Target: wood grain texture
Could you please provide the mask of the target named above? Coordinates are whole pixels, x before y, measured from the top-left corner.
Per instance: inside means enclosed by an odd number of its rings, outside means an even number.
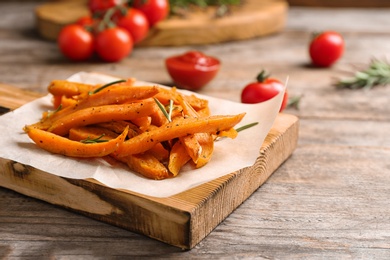
[[[3,84],[0,83],[0,106],[13,110],[28,102],[35,100],[37,98],[42,96],[42,94],[26,90],[23,90],[18,88]]]
[[[286,28],[279,33],[250,40],[203,46],[159,47],[136,48],[131,56],[119,63],[111,64],[94,61],[71,63],[61,56],[55,44],[41,39],[34,27],[34,8],[45,2],[37,0],[24,1],[0,1],[2,16],[0,20],[0,82],[44,94],[48,83],[53,79],[64,79],[79,71],[96,71],[122,77],[131,76],[141,80],[171,84],[171,80],[165,70],[163,60],[167,57],[194,48],[219,57],[223,63],[220,73],[201,93],[239,102],[241,88],[253,79],[263,67],[274,76],[284,80],[289,75],[288,89],[291,96],[302,95],[299,111],[289,107],[286,112],[298,116],[300,124],[298,145],[292,156],[281,165],[266,182],[224,220],[205,238],[191,250],[182,250],[143,235],[110,225],[4,188],[0,188],[0,258],[13,259],[246,259],[390,259],[390,229],[389,150],[390,113],[388,105],[390,86],[379,87],[369,91],[336,90],[331,84],[337,78],[347,76],[358,67],[362,67],[373,58],[390,59],[390,22],[387,8],[315,8],[290,6]],[[312,33],[327,29],[339,30],[345,38],[346,48],[342,59],[331,68],[321,69],[310,67],[306,47]]]
[[[232,7],[231,12],[227,16],[219,18],[214,17],[215,10],[212,7],[205,11],[199,11],[191,13],[184,18],[174,17],[158,24],[152,29],[146,39],[141,42],[139,46],[170,46],[193,45],[212,44],[230,41],[244,40],[267,35],[279,32],[284,28],[287,16],[288,6],[285,1],[265,0],[246,0],[242,6]]]
[[[226,16],[217,18],[215,15],[215,7],[210,7],[203,9],[196,9],[183,17],[174,16],[160,22],[153,27],[146,38],[138,45],[143,46],[167,46],[198,45],[240,40],[248,39],[267,35],[281,31],[285,26],[288,8],[287,2],[283,0],[247,0],[241,5],[232,7],[230,11]],[[62,1],[58,2],[50,2],[36,8],[37,29],[42,37],[49,40],[56,40],[62,27],[67,24],[73,23],[79,18],[88,14],[88,9],[85,1]]]
[[[260,155],[252,167],[246,168],[222,177],[168,198],[156,198],[129,191],[112,189],[93,180],[79,180],[59,177],[20,163],[0,158],[0,186],[16,191],[28,196],[43,200],[50,203],[67,208],[105,222],[110,223],[184,249],[192,248],[208,235],[211,231],[268,179],[271,174],[289,157],[297,145],[298,131],[298,119],[294,115],[280,114],[260,150]],[[29,93],[19,91],[17,102],[31,99]],[[11,90],[7,85],[6,90]]]
[[[37,29],[40,34],[44,39],[51,40],[55,41],[57,38],[61,30],[64,26],[69,24],[74,23],[80,18],[89,15],[90,13],[87,6],[88,1],[84,0],[70,0],[66,1],[60,1],[48,2],[43,4],[35,9],[36,23]]]

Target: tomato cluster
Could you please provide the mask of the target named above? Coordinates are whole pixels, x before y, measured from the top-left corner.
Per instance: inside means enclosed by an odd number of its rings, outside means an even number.
[[[67,58],[76,61],[83,61],[89,59],[95,52],[103,61],[112,62],[119,61],[131,53],[135,44],[141,42],[147,35],[151,27],[168,16],[170,7],[168,0],[137,0],[130,1],[118,0],[88,0],[88,7],[90,11],[90,15],[81,18],[73,24],[67,25],[60,31],[57,42],[60,50]]]

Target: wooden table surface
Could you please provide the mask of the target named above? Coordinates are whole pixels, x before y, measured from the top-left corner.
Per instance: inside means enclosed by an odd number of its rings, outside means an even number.
[[[285,111],[300,117],[300,132],[298,146],[292,156],[246,201],[229,216],[209,235],[189,252],[89,218],[0,187],[0,258],[13,259],[118,259],[149,257],[206,259],[210,258],[239,259],[390,259],[390,121],[390,86],[379,87],[368,91],[337,90],[331,85],[335,78],[344,76],[373,59],[390,59],[390,9],[330,9],[290,7],[287,25],[283,32],[258,39],[204,46],[136,48],[130,57],[119,63],[108,64],[97,61],[85,63],[71,63],[62,57],[54,43],[41,40],[34,29],[34,9],[40,2],[0,2],[0,82],[29,90],[45,93],[47,84],[53,79],[64,79],[79,71],[96,71],[124,77],[135,77],[141,80],[170,84],[170,79],[164,68],[163,58],[194,48],[221,58],[223,66],[216,79],[200,93],[238,101],[242,87],[254,78],[261,68],[269,70],[273,76],[283,79],[289,76],[288,90],[292,96],[303,96],[298,110],[290,108]],[[312,32],[333,29],[343,33],[346,43],[346,51],[342,59],[332,68],[319,69],[308,66],[307,44]]]

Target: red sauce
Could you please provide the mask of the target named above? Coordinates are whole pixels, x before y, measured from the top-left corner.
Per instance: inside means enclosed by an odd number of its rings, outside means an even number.
[[[177,85],[177,87],[183,88],[191,90],[196,90],[201,88],[211,81],[216,75],[220,68],[220,62],[217,58],[205,55],[201,52],[197,51],[190,51],[180,55],[174,56],[166,59],[166,67],[169,73],[173,80]]]

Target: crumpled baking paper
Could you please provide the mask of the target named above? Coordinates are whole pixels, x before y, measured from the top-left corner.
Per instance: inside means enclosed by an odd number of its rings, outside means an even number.
[[[151,180],[130,171],[126,166],[119,164],[111,165],[102,159],[77,159],[49,153],[37,147],[22,130],[24,126],[39,121],[43,111],[53,110],[51,102],[51,95],[40,98],[0,117],[0,157],[28,165],[54,175],[76,179],[85,179],[92,178],[111,188],[127,190],[154,197],[168,197],[248,166],[252,166],[259,155],[261,146],[267,134],[271,128],[278,114],[284,92],[281,92],[271,100],[257,104],[243,104],[202,95],[195,93],[194,94],[209,101],[210,110],[213,115],[236,114],[244,112],[247,114],[237,127],[256,122],[260,124],[244,130],[234,139],[225,138],[215,143],[215,149],[210,162],[205,166],[199,169],[193,169],[189,167],[184,167],[177,177],[163,180]],[[93,84],[110,82],[118,79],[105,75],[94,73],[81,72],[71,76],[68,80]],[[154,84],[137,81],[136,85]],[[185,95],[193,92],[183,91]]]

